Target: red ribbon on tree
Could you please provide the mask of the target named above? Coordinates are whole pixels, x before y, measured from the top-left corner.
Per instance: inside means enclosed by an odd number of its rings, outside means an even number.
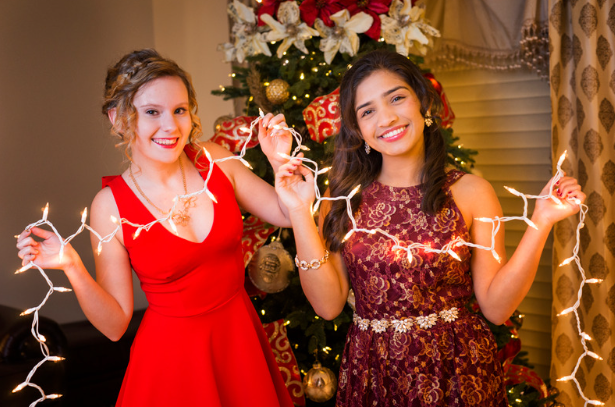
[[[287,335],[286,327],[284,325],[284,320],[280,319],[271,323],[262,324],[267,335],[277,363],[292,400],[295,406],[305,406],[306,404],[299,368],[295,357],[292,351]]]
[[[322,144],[326,138],[339,134],[341,122],[341,117],[339,101],[339,88],[336,88],[334,91],[327,95],[316,97],[303,111],[303,117],[312,140]]]
[[[211,141],[224,147],[233,153],[238,153],[242,148],[248,134],[240,129],[243,127],[249,128],[252,121],[258,117],[256,116],[241,116],[222,122],[217,129],[210,141]],[[257,135],[258,133],[258,128],[255,128],[247,147],[248,148],[252,148],[258,145],[259,143]]]
[[[548,396],[548,390],[543,380],[539,377],[537,373],[528,367],[514,364],[512,362],[521,349],[521,341],[518,337],[518,333],[510,320],[506,320],[505,325],[511,327],[511,334],[513,337],[503,348],[498,351],[497,357],[502,363],[504,374],[505,384],[514,386],[524,382],[528,385],[534,388],[541,394],[540,398],[544,398]]]
[[[452,126],[455,116],[451,108],[448,100],[442,86],[440,82],[437,81],[432,73],[424,73],[423,76],[430,81],[435,89],[438,93],[441,99],[443,106],[443,110],[441,116],[441,128],[449,128]]]

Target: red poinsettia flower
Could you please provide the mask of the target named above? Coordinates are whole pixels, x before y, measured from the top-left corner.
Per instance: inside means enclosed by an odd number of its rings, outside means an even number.
[[[373,23],[369,30],[364,33],[375,40],[378,40],[380,36],[381,26],[381,21],[378,15],[387,13],[392,0],[359,0],[354,2],[353,2],[348,6],[348,10],[352,16],[360,12],[365,12],[373,17]]]
[[[355,1],[345,0],[306,0],[301,3],[300,7],[301,19],[310,26],[313,26],[316,18],[320,18],[327,26],[332,27],[334,24],[330,17],[333,14],[348,7],[348,6]]]
[[[258,27],[266,24],[259,18],[263,14],[267,14],[271,15],[275,17],[278,10],[279,6],[282,2],[287,0],[263,0],[261,5],[257,11]]]

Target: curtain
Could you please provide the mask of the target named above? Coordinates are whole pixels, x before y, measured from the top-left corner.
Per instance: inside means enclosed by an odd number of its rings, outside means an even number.
[[[563,167],[568,174],[577,178],[587,196],[588,211],[584,226],[581,230],[579,256],[587,278],[603,278],[603,283],[583,285],[579,311],[580,329],[593,338],[587,344],[588,349],[605,359],[601,361],[586,355],[575,373],[582,395],[573,381],[555,382],[559,378],[571,375],[584,350],[579,336],[575,314],[555,315],[576,303],[582,279],[578,268],[573,264],[557,267],[565,258],[570,256],[575,245],[578,218],[571,217],[557,224],[554,231],[553,316],[551,383],[560,390],[559,401],[568,407],[583,406],[586,399],[603,401],[607,405],[615,405],[612,387],[615,383],[615,235],[615,127],[615,0],[549,0],[549,38],[551,51],[549,60],[552,112],[552,150],[554,163],[566,149],[568,154]]]
[[[529,68],[535,71],[545,80],[548,76],[548,41],[547,0],[430,0],[425,2],[426,8],[426,17],[432,26],[440,30],[441,36],[434,41],[433,48],[425,57],[425,64],[435,71],[443,71],[465,69],[509,70],[523,68]]]

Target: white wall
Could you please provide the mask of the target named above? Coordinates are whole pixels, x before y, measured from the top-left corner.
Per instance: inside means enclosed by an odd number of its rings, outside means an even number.
[[[227,40],[228,26],[224,1],[102,0],[0,1],[0,189],[0,304],[25,309],[39,304],[49,287],[35,269],[16,276],[13,272],[20,267],[13,236],[30,223],[40,219],[45,202],[50,204],[49,218],[65,238],[79,227],[80,213],[91,201],[100,186],[100,177],[122,172],[122,154],[115,149],[106,118],[100,112],[105,70],[127,52],[144,47],[157,47],[162,54],[175,60],[194,76],[205,134],[209,135],[214,118],[232,111],[232,104],[209,94],[210,90],[229,82],[230,67],[220,61],[222,56],[214,49],[216,44]],[[73,293],[56,293],[43,308],[42,314],[62,323],[84,319]],[[75,239],[74,245],[82,256],[89,270],[93,273],[93,262],[88,235],[84,233]],[[57,285],[69,285],[61,271],[50,270],[49,275]],[[136,308],[146,306],[142,294],[138,294]]]
[[[199,104],[199,116],[201,120],[204,134],[203,139],[209,139],[213,134],[213,123],[219,117],[225,115],[234,116],[232,101],[223,101],[222,97],[210,95],[211,90],[218,89],[220,85],[226,86],[232,82],[229,76],[231,72],[231,65],[223,62],[223,54],[216,49],[218,44],[229,41],[228,19],[226,10],[227,2],[223,0],[153,0],[154,38],[157,50],[166,56],[170,57],[191,74],[194,86],[197,93]]]

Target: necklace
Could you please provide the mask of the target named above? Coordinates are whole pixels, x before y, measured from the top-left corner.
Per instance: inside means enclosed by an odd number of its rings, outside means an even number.
[[[183,209],[177,209],[171,214],[171,218],[174,223],[181,226],[186,226],[190,220],[190,216],[188,214],[189,209],[197,204],[195,202],[196,197],[194,197],[180,199],[184,206]],[[129,168],[129,175],[140,195],[153,207],[164,215],[168,215],[170,211],[164,211],[154,204],[145,194],[140,187],[132,171],[132,163]],[[181,158],[179,160],[179,164],[182,176],[184,190],[184,194],[187,195],[188,193],[185,173]]]

